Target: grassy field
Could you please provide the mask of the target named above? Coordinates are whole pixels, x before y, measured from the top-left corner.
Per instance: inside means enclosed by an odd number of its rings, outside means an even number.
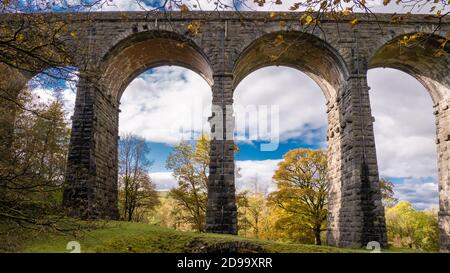
[[[67,242],[76,240],[80,243],[82,252],[162,252],[169,253],[192,252],[218,252],[222,251],[245,252],[344,252],[357,252],[357,250],[344,249],[322,246],[282,243],[262,240],[252,239],[229,235],[207,234],[177,231],[172,229],[164,228],[153,225],[123,222],[109,222],[101,225],[100,227],[84,231],[80,236],[48,234],[42,235],[29,241],[21,249],[22,252],[69,252],[66,248]]]
[[[190,232],[184,232],[152,225],[136,223],[120,222],[109,222],[105,223],[98,223],[96,228],[92,228],[84,231],[78,236],[59,234],[42,234],[28,241],[20,249],[21,252],[70,252],[66,248],[68,241],[78,241],[81,246],[81,252],[145,252],[154,253],[211,252],[239,252],[244,253],[259,252],[282,253],[292,253],[357,252],[369,252],[366,250],[344,249],[331,247],[277,242],[246,238],[229,235],[205,234]],[[408,252],[402,249],[389,250],[389,252]]]

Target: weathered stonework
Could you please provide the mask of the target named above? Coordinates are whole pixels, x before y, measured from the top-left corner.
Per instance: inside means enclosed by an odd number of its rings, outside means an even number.
[[[376,67],[392,67],[413,75],[426,87],[435,104],[439,174],[441,249],[450,251],[450,116],[449,112],[450,90],[450,78],[448,71],[450,60],[450,51],[447,46],[444,55],[438,58],[433,55],[439,39],[450,31],[450,24],[445,22],[435,31],[437,22],[416,14],[399,23],[391,24],[391,15],[377,15],[378,22],[365,15],[358,15],[360,24],[353,29],[347,21],[323,20],[320,28],[302,27],[297,19],[301,16],[298,12],[275,18],[264,12],[242,13],[244,20],[236,13],[224,12],[219,15],[200,12],[173,13],[170,19],[159,13],[133,12],[74,13],[69,24],[77,31],[77,40],[69,43],[76,57],[74,63],[81,71],[77,94],[67,171],[64,204],[71,214],[85,218],[117,218],[117,164],[118,118],[120,98],[127,85],[140,73],[147,69],[162,65],[178,65],[186,67],[202,75],[211,86],[213,100],[211,152],[206,228],[208,232],[236,234],[237,230],[237,215],[235,201],[235,187],[234,142],[232,136],[234,121],[233,114],[226,110],[232,107],[234,89],[245,76],[263,66],[282,65],[299,69],[311,77],[321,88],[327,100],[328,124],[328,174],[330,186],[328,228],[328,244],[343,247],[362,247],[370,241],[378,241],[385,247],[387,243],[384,214],[378,182],[379,178],[367,79],[367,70]],[[405,34],[434,33],[418,47],[403,47],[400,42]],[[19,22],[21,15],[1,15],[0,24],[13,25]],[[187,26],[194,21],[201,23],[198,34],[192,35],[187,30]],[[29,79],[32,75],[24,74],[20,77],[11,77],[19,71],[10,72],[0,67],[5,78],[18,79],[22,77]],[[21,80],[4,89],[20,89],[26,81]],[[48,14],[49,17],[65,20],[64,15]],[[214,122],[218,115],[222,116],[221,123]]]

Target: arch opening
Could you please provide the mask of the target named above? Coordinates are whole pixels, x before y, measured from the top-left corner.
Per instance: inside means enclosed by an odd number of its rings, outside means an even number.
[[[450,241],[450,208],[449,171],[448,167],[449,157],[448,153],[450,129],[450,121],[449,117],[450,79],[448,72],[450,64],[450,47],[444,38],[433,34],[421,33],[409,33],[392,39],[386,42],[376,50],[368,61],[369,75],[374,71],[385,73],[381,68],[388,68],[391,74],[395,73],[395,77],[384,81],[392,84],[397,91],[411,92],[408,94],[404,94],[397,111],[404,111],[398,115],[406,117],[409,121],[405,120],[398,126],[406,128],[398,134],[410,132],[410,135],[404,135],[404,139],[399,144],[398,149],[410,147],[409,151],[399,156],[390,158],[406,157],[415,158],[422,150],[423,156],[428,159],[421,158],[421,164],[415,167],[411,167],[409,172],[415,174],[428,168],[430,179],[424,177],[420,183],[415,183],[421,187],[432,184],[434,189],[438,190],[439,202],[439,248],[445,250],[449,249]],[[421,95],[413,95],[416,90],[423,92],[427,91],[433,103],[431,103]],[[379,128],[375,130],[376,139],[383,139],[379,132],[386,128]],[[415,87],[408,86],[413,81],[406,79],[412,77],[416,79]],[[385,117],[386,122],[396,123],[393,117]],[[414,140],[413,131],[423,130]],[[380,159],[387,147],[380,146]],[[397,97],[399,92],[391,92],[387,95]],[[383,175],[383,167],[384,162],[380,161],[381,175]],[[429,193],[438,198],[434,190]],[[398,78],[404,78],[403,82],[398,82]],[[375,127],[383,126],[375,122]],[[406,166],[399,165],[401,170]],[[422,97],[421,101],[413,101],[418,99]],[[431,112],[435,117],[431,119]],[[418,204],[419,209],[424,207]],[[416,163],[413,159],[411,165]],[[428,190],[424,189],[422,194]],[[435,130],[435,134],[431,132]]]
[[[235,156],[237,173],[236,178],[236,184],[237,196],[249,202],[238,202],[238,222],[240,223],[238,233],[242,236],[314,244],[316,239],[312,230],[308,228],[308,220],[301,220],[268,201],[271,196],[278,196],[282,192],[273,178],[280,164],[288,153],[293,153],[296,149],[327,150],[327,128],[326,99],[317,83],[306,74],[295,68],[284,66],[268,66],[252,72],[241,81],[234,92],[234,113],[236,122],[234,138],[239,150]],[[325,241],[325,232],[320,232],[320,243]],[[283,225],[278,225],[283,221],[288,221]],[[323,223],[322,229],[327,224]]]
[[[187,209],[179,205],[179,201],[173,195],[161,194],[151,197],[161,202],[152,208],[146,206],[142,204],[128,211],[125,199],[126,195],[127,167],[124,163],[130,157],[125,150],[140,144],[143,149],[141,165],[138,167],[144,171],[139,176],[148,180],[139,186],[149,186],[158,192],[167,192],[178,188],[180,183],[187,185],[192,182],[189,176],[180,177],[181,170],[173,167],[185,164],[192,158],[183,158],[184,154],[177,153],[181,148],[188,154],[197,150],[197,143],[203,134],[209,134],[210,130],[208,118],[211,112],[212,93],[209,85],[200,74],[194,71],[183,67],[166,65],[148,69],[131,81],[124,91],[120,101],[118,128],[119,139],[118,144],[118,201],[119,213],[121,220],[129,218],[133,221],[147,222],[170,228],[174,228],[182,230],[197,230],[198,225],[180,219],[191,219]],[[206,207],[206,183],[195,189],[197,195],[202,197]],[[181,157],[169,163],[168,159],[174,154]],[[169,207],[172,218],[164,213]],[[189,188],[184,188],[187,195],[192,194]],[[204,183],[207,178],[207,172],[205,176],[201,176]],[[181,164],[178,159],[188,160]],[[203,221],[205,216],[203,210]]]
[[[300,71],[313,80],[325,96],[326,106],[323,112],[327,114],[327,128],[325,132],[327,147],[326,157],[327,161],[327,173],[329,189],[327,195],[336,203],[330,204],[331,208],[328,212],[328,226],[327,240],[333,244],[334,237],[338,237],[340,233],[335,231],[338,225],[336,221],[340,213],[340,206],[336,202],[336,196],[340,191],[341,179],[343,175],[342,147],[343,142],[341,126],[343,122],[343,112],[340,97],[347,88],[347,82],[350,75],[348,66],[339,52],[328,43],[313,35],[294,31],[268,33],[254,41],[244,49],[238,58],[233,70],[234,80],[232,85],[233,90],[245,76],[253,71],[268,66],[286,66]],[[321,241],[316,235],[316,242]]]
[[[34,228],[31,223],[50,223],[55,215],[63,215],[63,211],[61,206],[68,153],[70,134],[70,117],[73,112],[76,89],[76,68],[70,67],[56,67],[43,70],[38,73],[19,74],[18,78],[12,77],[7,90],[1,90],[0,95],[0,163],[2,167],[1,178],[10,177],[14,179],[2,180],[3,184],[2,200],[0,204],[1,210],[9,217],[4,217],[5,223],[15,219],[21,220],[15,223],[25,228]],[[9,97],[2,96],[4,91]]]
[[[175,33],[163,31],[150,31],[133,35],[121,41],[110,50],[104,58],[104,64],[102,80],[103,85],[107,93],[115,98],[119,101],[122,94],[125,89],[135,77],[150,68],[166,65],[173,65],[185,67],[196,72],[200,75],[207,81],[209,85],[213,85],[213,72],[209,61],[206,56],[198,46],[192,41]]]
[[[386,218],[388,241],[395,247],[412,247],[417,249],[437,251],[437,211],[439,202],[438,191],[438,178],[437,153],[435,141],[436,126],[433,114],[433,103],[425,87],[415,78],[408,74],[396,69],[386,68],[376,68],[368,71],[368,83],[371,88],[370,95],[372,114],[374,118],[374,133],[380,177],[383,189],[392,188],[394,196],[390,196],[386,190],[383,200]],[[422,245],[416,241],[410,245],[409,235],[397,233],[400,222],[406,225],[422,236]],[[414,211],[415,215],[428,219],[421,227],[411,223],[407,224],[402,215]],[[414,222],[418,218],[413,218]]]
[[[277,32],[264,35],[254,41],[244,49],[237,61],[233,71],[235,78],[233,84],[234,89],[239,83],[239,82],[252,72],[256,70],[270,65],[281,66],[286,66],[298,69],[307,75],[317,83],[321,88],[327,100],[337,96],[339,90],[342,90],[345,83],[349,75],[345,62],[339,54],[331,45],[311,34],[293,31],[286,32]]]

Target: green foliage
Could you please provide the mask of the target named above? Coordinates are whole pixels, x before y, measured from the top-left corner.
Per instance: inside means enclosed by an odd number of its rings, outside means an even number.
[[[380,188],[382,196],[382,202],[385,208],[386,207],[391,207],[395,206],[398,202],[398,200],[395,196],[394,189],[394,184],[388,180],[384,178],[380,178]]]
[[[173,198],[169,192],[159,192],[159,198],[160,204],[153,210],[149,216],[149,223],[157,225],[162,227],[171,228],[179,230],[189,231],[192,230],[191,224],[185,221],[188,216],[188,212],[181,207],[176,199]]]
[[[290,151],[284,155],[284,160],[280,162],[273,178],[277,186],[277,190],[270,195],[270,202],[284,211],[283,215],[280,219],[284,226],[297,226],[301,233],[305,235],[308,233],[305,228],[313,232],[315,243],[321,245],[321,232],[325,230],[325,226],[327,217],[327,200],[328,190],[326,153],[322,150],[296,149]]]
[[[247,190],[238,194],[237,198],[238,216],[238,225],[239,234],[246,237],[264,238],[268,228],[270,225],[269,221],[269,217],[270,211],[267,202],[267,200],[263,194],[259,193],[249,193]]]
[[[387,209],[386,212],[386,221],[389,241],[396,247],[406,247],[430,251],[438,251],[438,240],[439,236],[438,231],[437,211],[417,211],[408,201],[402,201],[395,206]]]
[[[32,229],[48,227],[57,228],[57,224],[64,218],[61,208],[61,201],[70,131],[64,116],[63,106],[61,102],[57,100],[49,104],[38,103],[38,99],[29,92],[25,90],[18,99],[29,109],[33,109],[33,112],[22,109],[16,109],[15,126],[11,145],[8,150],[6,156],[0,160],[0,221],[2,225],[0,236],[8,236],[9,232],[21,229]]]
[[[22,249],[23,252],[68,252],[65,247],[69,241],[75,240],[81,243],[81,252],[119,252],[130,253],[134,252],[175,253],[217,251],[217,249],[234,245],[238,247],[238,252],[298,253],[315,252],[363,252],[360,250],[346,249],[330,247],[298,244],[277,242],[258,239],[252,239],[231,235],[227,235],[187,232],[179,231],[147,224],[128,222],[109,222],[98,224],[99,228],[94,228],[76,237],[70,235],[64,234],[49,233],[35,238],[29,241]]]
[[[206,135],[202,135],[196,142],[195,151],[190,144],[183,142],[176,146],[168,158],[166,164],[167,168],[173,171],[173,175],[178,182],[178,187],[171,190],[169,194],[186,213],[181,215],[185,222],[190,223],[193,229],[203,232],[204,230],[207,202],[207,188],[208,178],[209,156],[209,140]]]

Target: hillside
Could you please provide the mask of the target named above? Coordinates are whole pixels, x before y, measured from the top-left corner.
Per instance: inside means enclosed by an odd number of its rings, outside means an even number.
[[[71,235],[62,235],[50,234],[42,235],[32,240],[21,248],[21,252],[69,252],[66,248],[67,242],[75,240],[81,244],[81,252],[162,252],[169,253],[192,252],[270,252],[278,253],[295,252],[360,252],[364,250],[341,249],[330,247],[298,244],[284,243],[262,240],[252,239],[229,235],[207,234],[177,231],[172,229],[164,228],[153,225],[123,222],[109,222],[107,223],[102,223],[100,227],[84,231],[76,238]]]

